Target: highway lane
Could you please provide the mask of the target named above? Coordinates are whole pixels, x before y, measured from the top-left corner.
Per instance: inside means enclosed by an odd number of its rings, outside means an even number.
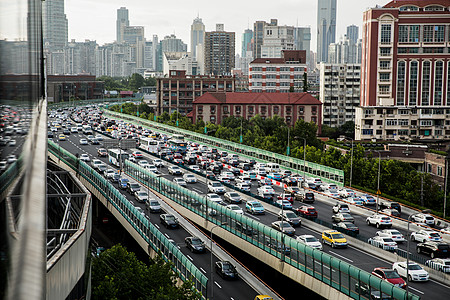
[[[181,251],[209,278],[210,276],[210,253],[208,249],[205,253],[191,253],[185,245],[184,238],[191,235],[183,228],[171,230],[161,226],[159,219],[159,214],[146,212],[149,219],[167,238],[173,239]],[[252,299],[258,294],[244,280],[240,279],[236,281],[230,281],[222,279],[217,273],[214,274],[215,288],[215,298],[220,299]],[[71,134],[66,141],[58,141],[58,139],[54,139],[55,142],[59,142],[60,145],[72,153],[76,153],[81,154],[86,153],[90,156],[91,160],[95,158],[101,160],[111,168],[116,169],[108,163],[108,158],[97,157],[97,149],[101,147],[100,145],[79,145],[79,139],[86,137],[81,134]],[[134,206],[141,207],[145,212],[145,205],[136,201],[133,196],[128,191],[120,190]],[[215,255],[213,258],[214,263],[219,260]],[[204,240],[208,248],[209,246],[209,240]]]

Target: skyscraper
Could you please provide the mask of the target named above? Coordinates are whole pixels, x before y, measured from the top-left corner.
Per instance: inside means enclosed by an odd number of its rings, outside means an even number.
[[[359,36],[359,30],[358,26],[354,25],[351,25],[347,27],[347,37],[353,44],[357,44]]]
[[[253,38],[253,45],[252,50],[254,59],[255,58],[261,58],[261,47],[263,43],[265,25],[268,24],[264,21],[257,21],[254,23]]]
[[[129,18],[128,9],[124,7],[122,7],[117,10],[116,30],[116,40],[119,44],[123,42],[123,33],[124,27],[129,26]]]
[[[246,29],[242,35],[242,44],[241,57],[246,57],[247,55],[247,51],[252,51],[252,43],[253,31],[250,29]]]
[[[336,30],[336,0],[318,0],[317,25],[317,62],[326,62],[328,57],[328,47],[330,44],[335,42]]]
[[[261,58],[282,58],[282,50],[294,50],[294,26],[278,25],[278,19],[271,19],[270,24],[265,24],[264,28],[263,43],[261,47]]]
[[[223,24],[216,24],[216,31],[209,32],[205,32],[204,56],[205,62],[205,69],[204,73],[208,75],[210,74],[219,75],[228,75],[230,74],[235,65],[235,32],[225,32]]]
[[[295,50],[305,50],[306,52],[306,60],[308,67],[310,70],[312,66],[310,56],[311,31],[311,27],[294,27],[294,46]]]
[[[202,18],[196,17],[198,18],[195,18],[192,25],[191,26],[191,39],[190,52],[192,53],[192,57],[196,59],[197,57],[197,45],[205,43],[204,42],[205,25],[202,22]]]
[[[64,12],[64,0],[48,0],[43,3],[43,33],[44,45],[46,48],[57,49],[62,49],[66,44],[68,40],[68,21]]]

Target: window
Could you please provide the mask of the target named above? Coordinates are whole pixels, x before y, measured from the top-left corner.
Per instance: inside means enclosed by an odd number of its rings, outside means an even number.
[[[419,48],[417,47],[398,47],[398,51],[396,51],[400,54],[417,54],[419,52]]]
[[[420,126],[432,126],[432,120],[420,120]]]
[[[409,135],[409,130],[407,129],[398,129],[398,135],[405,136]]]
[[[409,115],[409,111],[406,109],[400,109],[399,111],[398,109],[398,114],[401,115]]]
[[[292,117],[288,116],[286,118],[286,124],[290,125],[291,123],[291,118]]]
[[[267,67],[266,70],[266,72],[276,72],[276,67]]]
[[[380,56],[390,56],[391,54],[391,48],[389,47],[381,47],[380,50]]]
[[[304,106],[299,106],[298,111],[300,115],[303,115],[304,113]]]
[[[277,77],[277,75],[275,74],[269,74],[265,77],[268,79],[276,79]]]
[[[273,109],[274,114],[279,114],[279,106],[274,106]]]
[[[379,94],[382,95],[388,95],[390,91],[390,86],[388,85],[379,85]]]
[[[390,61],[386,61],[382,60],[380,62],[380,69],[384,70],[386,69],[390,69]]]
[[[212,105],[211,107],[210,105],[210,112],[211,114],[215,114],[216,110],[216,106]]]
[[[420,9],[416,6],[403,6],[398,10],[403,11],[417,11]]]
[[[399,119],[398,122],[399,125],[402,126],[408,126],[409,124],[409,120],[407,119]]]
[[[443,176],[443,168],[441,166],[437,166],[437,175],[439,176]]]
[[[405,79],[406,65],[405,61],[399,61],[398,63],[397,78],[397,97],[396,102],[397,100],[397,105],[401,106],[405,105]]]
[[[236,114],[240,114],[241,112],[241,106],[236,106],[235,108],[235,112]]]
[[[383,121],[381,120],[377,120],[376,123],[376,125],[382,125],[383,123]]]
[[[260,74],[253,74],[252,77],[254,79],[261,79],[262,77],[262,75]]]
[[[382,24],[381,27],[381,42],[382,44],[386,44],[391,43],[391,24]]]
[[[203,113],[203,106],[199,106],[197,107],[197,111],[200,115],[201,114]]]
[[[363,129],[362,132],[363,135],[373,135],[373,129]]]
[[[429,105],[430,95],[430,79],[431,65],[430,61],[425,61],[423,62],[422,87],[422,105]]]
[[[272,86],[270,87],[276,86],[276,82],[266,82],[266,86]]]
[[[290,75],[288,74],[281,74],[280,77],[280,79],[290,79]]]
[[[260,108],[261,111],[261,114],[266,114],[266,106],[261,106],[261,110]]]
[[[311,118],[311,122],[315,123],[316,125],[317,123],[317,117],[313,116]]]
[[[390,81],[390,73],[380,73],[379,76],[379,80],[382,82],[386,82]]]
[[[424,11],[444,11],[444,7],[436,5],[431,5],[426,7],[425,6]]]
[[[216,117],[214,116],[210,116],[210,121],[211,123],[215,123],[216,119]]]
[[[224,106],[223,108],[223,112],[224,114],[228,114],[229,112],[228,106]]]
[[[252,67],[252,71],[259,72],[263,71],[262,70],[262,68],[260,67]]]
[[[435,64],[435,73],[434,94],[434,103],[432,103],[436,106],[440,106],[442,105],[443,87],[443,66],[444,66],[442,61],[436,61]]]
[[[254,112],[254,107],[252,106],[248,106],[248,112],[249,114],[253,114]]]
[[[292,108],[291,106],[286,106],[286,114],[291,114]]]
[[[450,62],[448,62],[447,67],[447,92],[446,103],[442,104],[444,105],[448,105],[450,98]]]
[[[399,43],[418,43],[419,41],[419,25],[399,25]]]
[[[417,101],[418,81],[418,62],[416,61],[411,61],[410,66],[410,71],[409,86],[410,84],[409,91],[409,105],[417,105]]]
[[[387,119],[386,122],[386,126],[396,126],[397,124],[397,119]]]
[[[444,42],[445,25],[424,25],[423,30],[423,42],[428,43],[440,43]]]
[[[280,67],[280,71],[283,72],[289,72],[290,71],[290,67]]]
[[[316,106],[312,106],[311,109],[312,115],[316,115],[317,113],[317,107]]]

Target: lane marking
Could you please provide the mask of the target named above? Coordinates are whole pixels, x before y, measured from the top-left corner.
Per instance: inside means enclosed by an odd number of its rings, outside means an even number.
[[[214,282],[221,290],[222,288],[215,280]]]
[[[354,261],[343,256],[332,251],[329,251],[329,253],[331,253],[339,257],[341,257],[341,258],[351,262],[352,262]]]
[[[258,220],[260,220],[260,218],[256,217],[251,214],[247,212],[245,212],[245,215],[255,219]]]
[[[409,289],[413,290],[421,294],[423,294],[425,293],[421,291],[414,288],[410,286],[409,285]]]
[[[170,237],[166,232],[165,235],[167,238],[171,238]]]
[[[185,256],[187,256],[189,260],[193,261],[193,258],[188,255]]]
[[[207,273],[204,269],[200,267],[200,270],[204,273],[206,274]]]
[[[156,224],[153,225],[156,226],[159,230],[160,227]]]

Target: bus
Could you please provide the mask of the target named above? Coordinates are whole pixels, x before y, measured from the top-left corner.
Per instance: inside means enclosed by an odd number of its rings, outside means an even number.
[[[187,144],[185,141],[181,140],[172,140],[172,139],[167,143],[169,144],[169,148],[175,153],[180,153],[185,154],[187,149]]]
[[[158,154],[160,149],[160,147],[158,141],[154,139],[150,138],[140,138],[140,148],[141,148],[149,152],[154,154]]]
[[[171,136],[171,140],[185,141],[184,140],[184,135],[180,134],[174,134]]]
[[[124,151],[125,150],[117,149],[108,149],[108,159],[110,163],[118,167],[120,167],[120,160],[119,158],[120,156],[123,164],[125,160],[129,158],[129,154]]]

